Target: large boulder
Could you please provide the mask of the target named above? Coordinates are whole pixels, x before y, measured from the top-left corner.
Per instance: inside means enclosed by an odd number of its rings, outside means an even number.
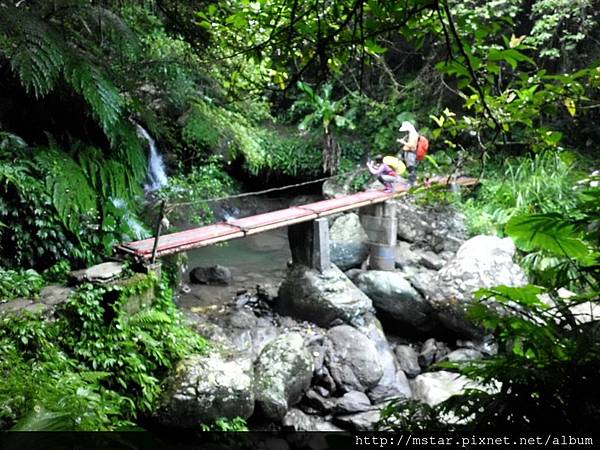
[[[352,283],[343,272],[334,266],[322,274],[316,270],[311,269],[301,265],[296,265],[289,269],[285,279],[280,287],[278,300],[275,304],[275,309],[281,314],[309,321],[323,327],[327,327],[337,320],[349,323],[354,318],[372,309],[372,301]]]
[[[358,215],[354,213],[349,213],[336,218],[330,228],[330,255],[331,261],[341,269],[346,270],[360,266],[367,257],[369,252],[368,242],[368,237],[362,226]]]
[[[265,346],[255,364],[255,372],[256,376],[255,387],[256,402],[264,416],[270,419],[278,420],[283,418],[290,407],[299,401],[310,385],[313,371],[313,358],[304,344],[304,339],[300,333],[291,333],[279,337]]]
[[[420,331],[430,331],[433,326],[431,318],[432,308],[414,288],[402,273],[383,271],[369,271],[356,274],[353,280],[357,287],[371,299],[376,310],[386,319],[391,319],[398,324],[399,328],[406,327]]]
[[[253,368],[251,359],[243,357],[226,356],[223,352],[212,352],[206,355],[194,355],[180,362],[175,369],[173,374],[167,378],[165,390],[156,417],[161,424],[172,427],[197,429],[200,423],[211,422],[221,417],[230,418],[240,417],[247,418],[252,415],[254,408]]]
[[[347,415],[335,416],[334,423],[344,428],[359,432],[374,431],[377,423],[380,419],[380,410],[373,410]]]
[[[325,357],[325,363],[340,392],[360,391],[364,392],[376,386],[382,378],[384,372],[379,359],[379,354],[375,345],[369,338],[355,328],[347,325],[342,325],[331,328],[327,333],[329,344]]]
[[[480,288],[488,288],[499,285],[520,286],[527,283],[527,278],[523,271],[512,259],[516,249],[514,244],[510,238],[502,238],[481,235],[470,239],[461,246],[454,259],[441,269],[438,273],[434,290],[428,293],[429,300],[434,308],[439,319],[447,328],[462,335],[473,337],[482,337],[482,332],[467,321],[465,316],[467,308],[472,299],[472,294]]]
[[[387,400],[399,398],[409,398],[412,396],[410,387],[405,373],[397,366],[395,358],[379,321],[373,314],[365,314],[359,322],[354,326],[374,343],[377,353],[377,358],[382,368],[383,372],[382,376],[376,385],[369,390],[367,394],[373,403],[379,403]]]

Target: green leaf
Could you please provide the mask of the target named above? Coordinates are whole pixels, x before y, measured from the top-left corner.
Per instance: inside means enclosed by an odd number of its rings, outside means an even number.
[[[558,256],[565,256],[586,262],[590,253],[588,247],[583,241],[573,224],[554,213],[516,216],[509,220],[505,228],[505,232],[512,237],[518,247],[525,251],[544,250]]]
[[[481,289],[475,292],[475,297],[479,299],[489,297],[493,297],[497,300],[512,300],[525,305],[546,306],[539,298],[539,295],[545,291],[544,288],[535,285],[529,284],[528,285],[517,287],[501,285],[490,288]]]

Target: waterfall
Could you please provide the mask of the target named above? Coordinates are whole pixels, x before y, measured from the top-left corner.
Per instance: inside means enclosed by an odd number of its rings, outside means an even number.
[[[155,191],[167,185],[168,181],[162,156],[160,154],[154,140],[144,128],[138,124],[136,124],[138,135],[147,141],[150,149],[150,154],[147,175],[147,182],[144,187],[146,192],[150,192]]]

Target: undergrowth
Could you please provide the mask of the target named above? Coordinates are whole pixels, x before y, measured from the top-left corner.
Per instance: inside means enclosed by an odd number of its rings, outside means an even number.
[[[482,234],[504,234],[504,225],[514,216],[520,214],[546,213],[553,212],[568,214],[574,207],[576,202],[576,194],[573,189],[576,174],[573,162],[574,158],[571,153],[547,151],[530,157],[521,157],[508,160],[496,166],[492,166],[484,175],[479,192],[476,198],[469,199],[461,206],[467,217],[467,226],[471,235]]]
[[[54,321],[44,321],[32,316],[4,317],[0,321],[0,429],[37,430],[113,430],[133,425],[139,415],[152,411],[160,393],[160,382],[175,362],[193,352],[203,352],[206,348],[205,340],[183,325],[180,315],[173,302],[171,290],[153,276],[139,276],[135,282],[122,286],[96,287],[89,284],[81,286],[68,302],[58,310]],[[127,301],[143,294],[149,289],[156,291],[156,299],[152,306],[132,314],[127,313]]]

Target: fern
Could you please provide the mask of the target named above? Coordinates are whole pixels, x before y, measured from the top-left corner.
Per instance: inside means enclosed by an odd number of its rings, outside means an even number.
[[[18,77],[28,93],[33,92],[37,98],[42,97],[52,90],[58,79],[64,65],[64,43],[61,37],[47,24],[32,14],[26,13],[17,8],[4,8],[0,9],[0,32],[4,38],[0,42],[4,42],[4,45],[0,45],[0,52],[10,60],[12,70]]]
[[[132,316],[127,319],[127,325],[128,329],[135,327],[146,329],[154,326],[172,324],[173,322],[172,318],[164,312],[154,309],[147,309],[139,312]]]
[[[110,137],[114,137],[114,128],[121,115],[123,104],[123,100],[117,88],[107,79],[102,74],[97,68],[88,61],[80,58],[78,59],[70,59],[65,70],[65,78],[77,93],[82,95],[91,108],[106,134]]]
[[[57,211],[60,218],[65,226],[77,235],[80,231],[79,226],[83,215],[93,216],[96,211],[96,195],[81,167],[66,153],[53,148],[40,151],[35,155],[35,159],[46,175],[46,185],[51,195],[53,205]]]

